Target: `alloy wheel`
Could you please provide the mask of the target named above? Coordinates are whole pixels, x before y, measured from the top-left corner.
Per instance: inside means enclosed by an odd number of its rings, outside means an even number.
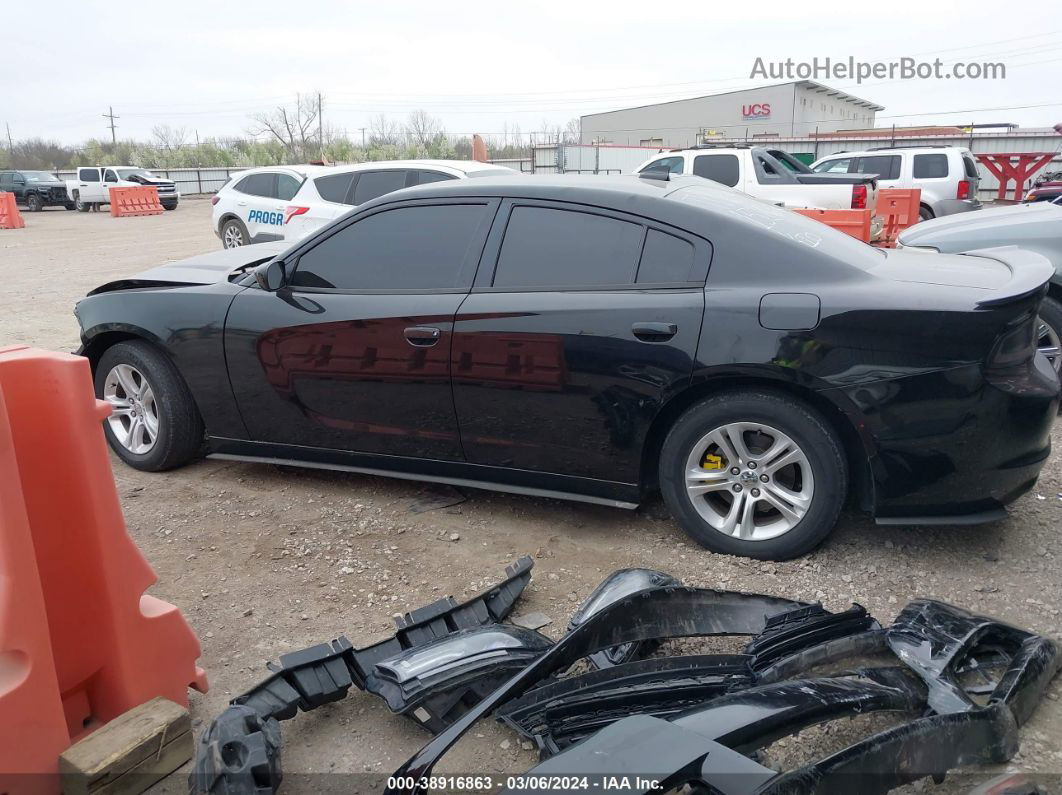
[[[1062,358],[1059,332],[1041,319],[1038,319],[1037,338],[1037,348],[1040,353],[1044,354],[1057,373],[1062,371]]]
[[[223,233],[223,239],[224,247],[228,249],[239,247],[244,245],[245,243],[242,231],[237,224],[232,223],[225,226]]]
[[[148,454],[156,444],[160,427],[159,413],[152,386],[139,370],[129,364],[118,364],[109,371],[104,382],[103,397],[112,406],[112,415],[106,420],[116,440],[129,452],[139,455]]]
[[[688,499],[705,522],[720,533],[746,541],[763,541],[777,537],[793,529],[804,517],[811,505],[814,493],[814,480],[808,457],[794,440],[774,427],[758,422],[735,422],[718,427],[705,434],[693,447],[686,464],[686,491]]]

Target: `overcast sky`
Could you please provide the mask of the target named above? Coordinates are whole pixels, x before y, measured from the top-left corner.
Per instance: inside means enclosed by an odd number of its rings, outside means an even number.
[[[326,123],[355,136],[380,112],[399,119],[420,107],[441,118],[448,132],[496,134],[517,124],[525,133],[587,113],[778,82],[748,79],[756,56],[775,61],[819,58],[889,60],[905,56],[928,60],[1000,61],[1006,65],[1006,80],[820,81],[883,105],[878,126],[926,123],[1013,122],[1026,126],[1050,126],[1062,120],[1062,27],[1057,0],[969,1],[963,4],[910,2],[844,4],[831,13],[823,3],[545,3],[519,3],[294,2],[290,0],[89,2],[79,0],[4,3],[3,67],[0,71],[0,123],[8,122],[13,138],[41,137],[72,143],[110,135],[103,113],[113,105],[120,138],[147,139],[155,124],[186,128],[204,138],[244,135],[251,126],[248,115],[294,101],[297,92],[322,92]]]

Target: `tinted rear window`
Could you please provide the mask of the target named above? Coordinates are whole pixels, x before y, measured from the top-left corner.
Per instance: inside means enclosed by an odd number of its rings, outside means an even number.
[[[412,184],[420,184],[420,185],[449,180],[457,178],[454,176],[440,172],[420,170],[416,172],[417,180]]]
[[[979,176],[974,158],[969,155],[963,154],[962,158],[963,160],[965,173],[968,179],[977,179]]]
[[[736,186],[739,180],[740,171],[738,157],[732,154],[717,154],[713,155],[700,155],[694,158],[693,170],[694,174],[720,183],[732,187]]]
[[[354,175],[351,173],[330,175],[316,178],[314,184],[321,198],[327,201],[337,203],[345,203],[347,193]]]
[[[637,277],[637,283],[645,284],[685,282],[689,280],[694,261],[694,248],[692,244],[676,236],[653,229],[648,229]]]
[[[244,178],[234,186],[234,190],[250,195],[275,198],[275,181],[276,173],[265,172],[250,175]]]
[[[920,178],[942,178],[948,176],[948,162],[947,155],[942,153],[934,153],[932,154],[915,154],[913,161],[913,177],[917,179]]]
[[[402,207],[375,213],[341,229],[312,248],[300,257],[292,282],[295,286],[360,290],[430,290],[457,286],[458,275],[487,212],[486,206],[481,204]]]
[[[405,187],[407,174],[406,170],[392,170],[390,171],[374,171],[364,172],[359,175],[353,198],[355,205],[361,204],[375,198]]]
[[[642,225],[590,213],[539,207],[517,206],[510,214],[494,277],[494,287],[534,287],[614,285],[629,284],[633,281],[642,239]]]

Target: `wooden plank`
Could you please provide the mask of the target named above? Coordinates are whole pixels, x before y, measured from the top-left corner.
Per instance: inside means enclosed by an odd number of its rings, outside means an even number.
[[[158,697],[125,713],[72,746],[59,757],[63,791],[69,795],[111,795],[140,793],[191,758],[193,747],[190,718],[186,709],[166,699]]]

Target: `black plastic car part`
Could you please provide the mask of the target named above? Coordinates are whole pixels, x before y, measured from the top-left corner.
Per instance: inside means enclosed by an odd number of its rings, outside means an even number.
[[[876,629],[858,607],[830,619],[803,604],[769,604],[764,597],[665,586],[640,592],[604,608],[428,743],[395,773],[389,795],[421,795],[421,783],[442,755],[479,718],[528,692],[534,685],[596,650],[652,638],[766,632],[749,645],[770,657],[760,676],[773,679],[807,668],[840,663],[846,654],[875,654],[891,650],[906,667],[888,666],[858,670],[851,675],[771,682],[715,698],[704,706],[667,720],[645,714],[622,718],[544,761],[520,778],[530,791],[551,775],[585,776],[631,774],[638,777],[630,792],[655,792],[691,782],[723,795],[742,793],[881,793],[928,775],[940,780],[954,766],[1009,760],[1017,748],[1017,727],[1025,720],[1062,662],[1057,646],[1052,641],[948,605],[924,600],[912,604],[889,630]],[[812,764],[787,773],[773,772],[745,755],[777,739],[823,721],[880,709],[926,715],[868,738]],[[984,705],[976,703],[958,679],[977,660],[1007,658],[991,688],[977,684]],[[805,649],[779,642],[789,622],[809,622],[807,637],[828,623],[838,632]],[[846,625],[854,634],[840,635]]]
[[[525,556],[506,568],[504,579],[466,602],[458,603],[449,596],[397,618],[394,636],[357,650],[346,637],[281,656],[278,664],[269,663],[270,677],[235,699],[201,736],[189,782],[192,792],[220,794],[272,792],[281,780],[279,720],[291,719],[298,713],[344,698],[352,685],[364,690],[377,665],[446,639],[496,624],[510,614],[515,602],[530,580],[534,560]],[[449,687],[414,694],[412,684],[408,704],[382,680],[374,678],[374,692],[386,691],[403,712],[417,712],[411,717],[435,731],[476,702],[488,684],[496,686],[503,677],[482,679],[458,677]],[[495,658],[499,669],[510,673],[515,666],[505,664],[517,656],[525,665],[527,657],[520,649],[512,648]],[[537,655],[549,641],[535,632],[532,644]],[[226,748],[247,748],[247,754],[226,752]],[[260,755],[264,753],[270,762],[263,767]]]
[[[571,618],[568,627],[569,632],[575,630],[590,617],[616,601],[648,588],[667,586],[682,586],[681,581],[671,575],[651,569],[635,568],[617,570],[599,584]],[[658,645],[658,641],[654,639],[636,643],[632,642],[593,653],[587,657],[592,667],[603,669],[649,655]]]

